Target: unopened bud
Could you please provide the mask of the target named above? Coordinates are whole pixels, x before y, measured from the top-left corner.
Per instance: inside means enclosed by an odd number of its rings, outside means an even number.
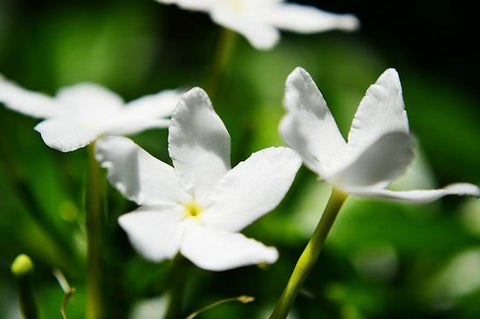
[[[17,277],[22,277],[32,272],[34,268],[33,262],[32,261],[30,257],[25,254],[19,254],[12,263],[11,266],[11,272]]]

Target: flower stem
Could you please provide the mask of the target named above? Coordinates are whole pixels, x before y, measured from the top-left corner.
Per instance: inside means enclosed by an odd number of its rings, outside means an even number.
[[[334,188],[333,187],[332,193],[322,216],[310,240],[298,260],[290,278],[275,308],[269,319],[282,319],[286,318],[303,283],[311,271],[317,259],[324,244],[326,238],[340,210],[348,195]]]
[[[215,302],[204,307],[196,311],[189,315],[186,319],[192,319],[196,317],[200,314],[208,310],[224,303],[234,301],[238,301],[245,304],[254,301],[255,298],[250,296],[242,295],[241,296],[223,299]]]
[[[86,284],[87,288],[86,315],[86,319],[98,319],[103,317],[102,296],[101,247],[102,213],[102,209],[103,205],[102,201],[101,172],[100,167],[95,158],[95,143],[91,143],[88,147],[88,165],[86,197],[86,221],[87,243],[87,275]]]
[[[209,77],[206,82],[205,88],[208,93],[211,100],[212,100],[218,88],[219,83],[223,72],[229,60],[231,53],[233,49],[236,36],[235,32],[229,29],[223,28],[221,32],[220,36],[214,57],[212,65],[209,69]]]
[[[30,275],[33,271],[33,263],[28,255],[20,254],[13,262],[11,268],[11,272],[17,277],[19,289],[19,299],[21,311],[25,319],[37,319],[38,317],[37,308],[32,289],[30,282]]]
[[[178,254],[174,258],[170,272],[169,284],[170,290],[170,300],[165,319],[175,319],[183,317],[183,306],[186,274],[188,265],[187,261],[184,257]]]
[[[19,286],[19,296],[21,308],[22,313],[25,319],[36,319],[38,318],[36,305],[31,286],[29,278],[22,278],[18,280]]]

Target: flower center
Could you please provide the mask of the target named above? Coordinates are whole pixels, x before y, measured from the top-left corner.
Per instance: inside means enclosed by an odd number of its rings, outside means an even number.
[[[246,6],[243,0],[229,0],[228,3],[228,7],[233,11],[239,13],[245,11],[246,7]]]
[[[185,217],[187,218],[191,217],[196,218],[198,218],[203,210],[203,208],[199,206],[197,202],[193,200],[193,201],[183,204],[183,206],[185,210]]]

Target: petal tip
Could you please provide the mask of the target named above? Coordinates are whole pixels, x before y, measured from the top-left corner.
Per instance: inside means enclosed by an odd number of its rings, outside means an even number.
[[[351,14],[345,14],[339,18],[339,28],[345,31],[355,31],[359,29],[361,25],[360,21],[355,15]]]
[[[451,184],[445,187],[445,189],[449,191],[450,194],[461,195],[480,197],[480,188],[476,185],[468,183],[454,183],[456,184]]]
[[[209,97],[205,90],[199,87],[194,87],[182,95],[179,101],[176,106],[175,110],[173,111],[169,126],[170,127],[177,117],[182,111],[180,110],[190,109],[199,103],[197,101],[205,101],[204,105],[213,108],[210,101]]]
[[[308,80],[311,79],[311,75],[302,67],[301,66],[297,66],[289,75],[287,78],[287,83],[295,80],[299,78],[304,80]]]
[[[284,104],[288,107],[286,102],[291,94],[297,95],[299,92],[304,91],[303,87],[310,87],[313,85],[318,90],[314,81],[310,74],[302,67],[298,66],[289,74],[287,78],[285,83],[285,87]]]
[[[267,247],[268,250],[266,251],[264,263],[272,264],[276,262],[278,260],[279,256],[278,250],[274,247]]]
[[[386,69],[380,76],[378,80],[379,81],[386,81],[384,80],[394,81],[400,83],[400,78],[397,70],[396,69],[391,67],[391,68]]]
[[[207,97],[208,99],[208,95],[204,89],[200,87],[194,87],[182,95],[182,98],[203,98]]]

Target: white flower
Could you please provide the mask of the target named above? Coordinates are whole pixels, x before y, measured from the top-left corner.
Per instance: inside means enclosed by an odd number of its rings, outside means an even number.
[[[0,103],[13,110],[37,118],[46,119],[35,126],[35,130],[40,132],[45,143],[52,148],[65,152],[72,151],[85,146],[105,134],[114,134],[125,135],[137,133],[146,129],[158,127],[166,127],[169,120],[165,118],[171,115],[181,95],[181,91],[168,90],[155,94],[145,96],[125,104],[119,96],[103,87],[92,83],[82,83],[63,88],[53,97],[24,89],[5,79],[0,76]]]
[[[394,69],[387,69],[367,91],[358,108],[348,136],[348,144],[343,138],[332,116],[322,95],[309,74],[303,68],[297,68],[287,77],[284,103],[288,111],[280,125],[280,131],[287,144],[297,151],[304,163],[322,179],[346,193],[367,197],[377,197],[419,202],[428,202],[449,194],[480,196],[480,191],[477,186],[465,183],[453,184],[440,189],[426,190],[394,191],[385,189],[391,182],[404,173],[413,156],[413,139],[409,132],[408,120],[404,105],[399,77]]]
[[[256,152],[232,169],[230,165],[230,137],[222,121],[215,112],[207,95],[202,89],[195,88],[184,94],[173,114],[169,127],[169,152],[173,162],[173,167],[153,157],[126,137],[108,136],[99,140],[96,145],[97,158],[103,167],[108,168],[107,179],[128,198],[140,205],[138,209],[119,218],[119,223],[126,232],[133,246],[146,258],[154,262],[172,258],[179,252],[199,267],[210,270],[219,271],[251,264],[275,262],[278,256],[276,249],[244,236],[239,231],[277,206],[288,190],[301,163],[300,159],[293,150],[283,147],[272,147]]]
[[[334,29],[349,31],[357,29],[360,21],[354,16],[349,14],[337,14],[326,12],[311,6],[287,3],[282,0],[156,0],[162,3],[169,4],[174,3],[184,9],[202,11],[208,13],[214,22],[242,34],[256,49],[271,49],[279,40],[280,34],[277,28],[300,33],[309,33],[322,32]]]

